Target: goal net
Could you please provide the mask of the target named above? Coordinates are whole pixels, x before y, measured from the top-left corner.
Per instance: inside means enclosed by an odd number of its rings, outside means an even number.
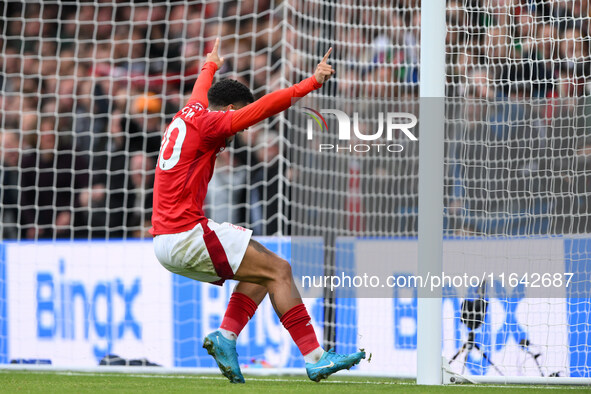
[[[216,78],[235,78],[250,87],[256,98],[309,77],[329,47],[336,74],[324,87],[284,112],[239,135],[217,158],[204,210],[210,219],[249,227],[263,244],[291,261],[295,277],[324,345],[345,353],[363,347],[373,358],[357,367],[358,373],[416,377],[417,326],[416,271],[418,223],[419,114],[430,106],[419,98],[420,0],[339,1],[247,0],[242,1],[83,1],[3,2],[0,44],[1,128],[0,363],[51,360],[55,366],[95,365],[108,354],[153,361],[167,367],[216,367],[201,346],[201,338],[219,325],[232,288],[199,284],[178,276],[168,276],[153,258],[149,231],[155,166],[163,130],[188,97],[201,65],[219,35],[225,63]],[[591,377],[591,248],[589,210],[591,141],[588,130],[591,113],[590,0],[451,0],[447,1],[446,88],[445,102],[444,229],[444,274],[437,272],[443,291],[443,363],[453,372],[470,377]],[[240,362],[247,369],[303,367],[302,359],[265,299],[239,341]]]
[[[588,147],[590,76],[588,1],[568,2],[472,2],[450,1],[447,14],[447,93],[445,218],[447,235],[463,241],[460,245],[450,242],[444,246],[444,266],[456,265],[468,273],[473,265],[490,274],[485,287],[475,293],[444,320],[457,333],[444,339],[444,355],[451,356],[462,341],[468,348],[454,361],[456,370],[491,376],[590,377],[590,355],[588,351],[589,292],[588,205],[589,182]]]

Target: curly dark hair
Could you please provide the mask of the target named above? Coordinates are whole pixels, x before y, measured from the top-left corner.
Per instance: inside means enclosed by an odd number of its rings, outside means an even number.
[[[208,92],[209,106],[216,107],[222,108],[234,103],[235,106],[241,107],[253,102],[254,102],[254,98],[249,88],[243,84],[235,80],[229,79],[223,79],[213,85]]]

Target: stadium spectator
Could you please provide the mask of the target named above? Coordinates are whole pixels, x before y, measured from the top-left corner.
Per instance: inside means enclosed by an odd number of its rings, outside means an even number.
[[[87,208],[87,215],[86,222],[90,229],[89,238],[123,238],[127,236],[127,230],[130,224],[131,209],[134,207],[136,195],[133,190],[133,184],[130,177],[127,164],[129,157],[127,149],[129,136],[126,132],[127,120],[120,111],[114,111],[109,128],[109,137],[105,151],[95,154],[93,158],[92,173],[92,184],[90,189],[84,189],[80,195],[80,205]]]
[[[534,59],[538,71],[536,75],[538,79],[538,97],[548,97],[552,95],[554,87],[553,82],[556,78],[556,72],[558,68],[556,65],[556,30],[551,23],[543,23],[537,26],[536,33],[536,38],[531,58]]]
[[[569,85],[566,91],[561,93],[561,96],[581,96],[585,93],[586,81],[591,75],[591,60],[589,57],[589,46],[587,42],[582,39],[582,35],[579,26],[573,23],[567,23],[563,28],[564,33],[560,37],[558,48],[559,56],[563,62],[560,71],[560,80],[565,82],[562,86]]]
[[[113,48],[113,53],[114,67],[128,72],[132,75],[136,75],[143,76],[147,67],[147,60],[145,56],[146,48],[144,39],[140,30],[134,29],[130,29],[128,25],[122,24],[116,27]]]
[[[263,132],[259,133],[256,142],[256,163],[253,167],[254,170],[250,182],[254,187],[250,190],[251,223],[253,223],[253,233],[256,235],[277,235],[279,228],[280,200],[282,197],[279,193],[279,185],[284,181],[281,171],[280,159],[279,155],[280,149],[280,142],[279,135],[273,131]]]
[[[575,153],[574,179],[575,190],[579,191],[577,200],[574,205],[575,209],[574,216],[578,219],[576,225],[575,231],[581,233],[591,233],[591,193],[588,192],[591,190],[591,177],[590,173],[591,167],[591,138],[584,136],[576,139],[580,140],[578,141]]]
[[[73,123],[73,130],[75,134],[75,149],[79,152],[83,152],[88,155],[92,152],[98,150],[104,143],[102,136],[106,127],[106,117],[100,114],[106,112],[106,108],[99,112],[99,105],[107,106],[95,97],[95,93],[99,87],[94,85],[90,79],[86,79],[76,81],[76,96],[74,100],[74,109],[72,117]]]
[[[4,239],[14,239],[18,238],[19,232],[18,230],[20,210],[19,205],[19,171],[20,147],[19,134],[13,131],[5,131],[0,134],[0,149],[1,157],[0,178],[2,182],[0,191],[2,207],[0,219],[1,227],[0,236]]]
[[[147,154],[150,158],[154,158],[160,148],[161,138],[163,127],[162,100],[154,93],[150,92],[147,94],[136,98],[133,103],[131,110],[132,117],[142,131],[142,139],[140,147],[140,140],[138,134],[138,140],[133,143],[138,144],[137,148]]]
[[[21,167],[21,205],[22,209],[21,222],[23,232],[21,236],[28,239],[47,238],[69,238],[77,235],[74,231],[75,225],[79,224],[79,193],[81,189],[87,187],[88,179],[87,163],[82,157],[74,154],[70,145],[64,144],[55,129],[56,121],[54,117],[45,117],[41,119],[37,142],[37,148],[23,156]]]
[[[130,211],[129,226],[130,236],[134,238],[143,238],[149,235],[148,231],[151,227],[151,220],[153,197],[154,173],[156,162],[155,158],[152,158],[142,153],[137,153],[131,157],[129,168],[129,174],[131,181],[134,204]]]
[[[216,162],[216,169],[209,184],[209,192],[206,197],[205,202],[205,209],[207,216],[218,222],[239,223],[243,223],[245,219],[244,210],[244,188],[240,186],[246,183],[246,171],[245,166],[235,165],[235,161],[229,150],[225,150],[218,155]]]

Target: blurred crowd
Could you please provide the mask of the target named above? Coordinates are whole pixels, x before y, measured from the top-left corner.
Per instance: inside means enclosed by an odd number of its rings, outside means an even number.
[[[2,237],[7,238],[112,238],[145,237],[150,226],[154,170],[163,129],[189,96],[202,62],[217,36],[224,36],[224,46],[227,62],[220,73],[240,80],[253,88],[259,97],[269,82],[265,73],[271,52],[258,56],[255,49],[270,46],[269,34],[252,35],[254,23],[261,32],[270,31],[269,23],[274,23],[270,3],[265,1],[221,2],[183,1],[151,2],[121,2],[100,0],[71,2],[5,2],[3,11],[0,64],[2,149]],[[242,207],[236,220],[243,223],[247,215]],[[232,192],[232,198],[244,198],[243,194]],[[256,177],[261,170],[254,169],[249,176]],[[228,181],[238,183],[239,174]],[[241,34],[248,34],[248,40],[239,38]],[[229,153],[219,159],[228,161]],[[220,200],[225,193],[218,191]]]
[[[462,1],[448,1],[448,14],[449,98],[448,109],[447,224],[451,234],[507,234],[511,235],[591,233],[591,158],[589,154],[591,145],[591,82],[590,29],[591,3],[587,0],[557,1],[498,1],[490,13],[470,12],[462,7]]]
[[[145,237],[150,226],[153,178],[163,130],[188,97],[202,62],[217,36],[222,37],[222,53],[227,61],[218,75],[240,80],[252,89],[256,98],[309,75],[318,61],[317,54],[331,44],[337,76],[322,94],[369,106],[390,100],[416,102],[418,95],[420,23],[419,0],[382,0],[329,2],[296,0],[188,1],[123,1],[98,0],[61,2],[4,2],[0,56],[1,206],[3,238],[116,238]],[[591,93],[590,25],[591,0],[447,0],[447,77],[448,125],[446,175],[446,225],[452,233],[591,232],[586,220],[590,196],[591,139],[586,139]],[[271,235],[284,231],[281,217],[288,217],[289,183],[294,177],[286,164],[289,142],[280,134],[280,119],[275,118],[238,136],[233,146],[219,155],[206,204],[207,214],[217,221],[229,221],[255,229],[255,234]],[[342,207],[358,218],[347,222],[349,230],[411,235],[416,232],[418,150],[415,144],[400,158],[355,157],[343,169],[345,195],[360,194]],[[370,215],[390,217],[374,226]]]

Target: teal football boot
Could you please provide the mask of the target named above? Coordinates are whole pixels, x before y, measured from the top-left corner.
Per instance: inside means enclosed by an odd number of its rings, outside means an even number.
[[[226,338],[218,331],[214,331],[205,337],[203,344],[203,346],[207,351],[215,360],[222,374],[229,379],[231,383],[245,383],[245,380],[241,372],[238,360],[238,355],[236,351],[236,341],[233,341]]]
[[[340,370],[349,369],[353,366],[359,363],[361,359],[365,359],[366,353],[363,351],[351,354],[336,354],[333,349],[325,352],[324,353],[318,362],[314,364],[306,363],[307,374],[310,379],[316,382],[326,378],[332,374]]]

